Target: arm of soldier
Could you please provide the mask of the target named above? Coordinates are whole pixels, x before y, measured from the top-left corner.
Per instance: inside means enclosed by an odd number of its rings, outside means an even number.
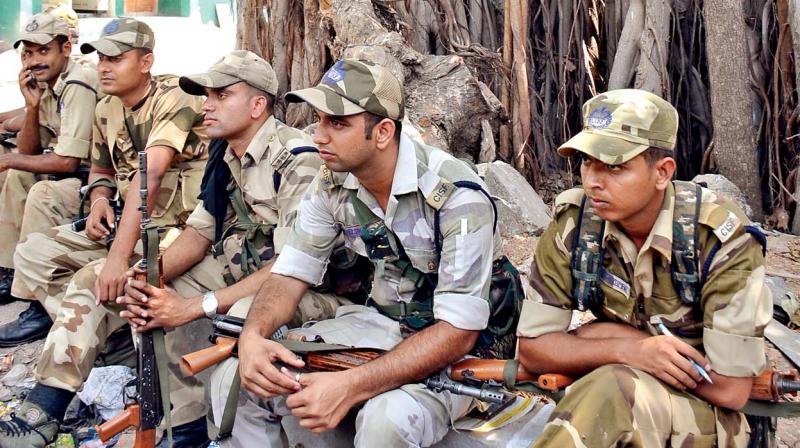
[[[69,84],[64,87],[60,100],[62,105],[60,115],[60,129],[57,143],[53,149],[53,153],[59,156],[75,159],[78,164],[80,160],[89,158],[93,137],[94,112],[96,108],[97,99],[95,91],[78,84]],[[72,171],[78,168],[76,164]]]
[[[105,264],[95,283],[95,298],[100,303],[115,299],[123,294],[127,278],[126,273],[130,265],[130,259],[140,235],[139,227],[141,215],[139,208],[141,202],[138,188],[139,182],[139,171],[131,178],[131,186],[128,190],[125,198],[124,207],[114,242],[111,247]],[[147,174],[148,196],[147,209],[151,212],[155,206],[163,177],[171,165],[175,152],[174,148],[163,146],[152,146],[147,148]]]
[[[31,155],[18,153],[9,153],[0,155],[0,172],[10,169],[19,170],[39,174],[74,173],[80,164],[80,159],[75,157],[64,156],[53,153]]]
[[[739,410],[745,403],[751,390],[753,378],[767,368],[764,338],[764,329],[772,317],[772,296],[764,281],[766,270],[760,244],[749,234],[740,231],[723,244],[715,256],[702,290],[702,306],[704,314],[703,345],[711,367],[710,375],[715,384],[700,383],[693,392],[713,404]],[[703,247],[712,247],[715,241],[707,241]]]
[[[115,226],[115,217],[110,202],[114,194],[113,190],[107,187],[96,187],[91,190],[89,197],[89,214],[86,225],[86,234],[89,239],[96,241],[109,236],[109,230]],[[95,113],[95,121],[93,125],[92,140],[92,149],[90,155],[90,170],[88,180],[90,185],[99,179],[106,179],[113,182],[116,171],[111,158],[111,154],[104,133],[105,126],[101,126]]]
[[[13,111],[9,111],[5,118],[0,118],[0,132],[12,132],[16,133],[20,131],[23,125],[25,117],[25,112],[24,108],[20,108]]]
[[[27,67],[24,54],[23,57],[23,68],[19,74],[19,86],[25,100],[25,113],[21,128],[17,136],[17,151],[22,154],[36,154],[41,153],[42,149],[39,131],[39,120],[40,102],[43,91],[38,85],[30,71]]]

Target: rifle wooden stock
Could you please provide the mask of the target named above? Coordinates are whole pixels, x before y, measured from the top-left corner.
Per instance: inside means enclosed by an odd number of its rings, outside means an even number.
[[[502,383],[504,380],[504,368],[507,360],[485,359],[470,358],[459,362],[453,365],[450,370],[450,377],[456,381],[462,381],[471,379],[483,381],[493,380]],[[520,365],[517,370],[516,378],[517,382],[528,381],[537,383],[539,388],[551,391],[557,391],[573,383],[573,379],[564,375],[551,373],[537,375],[529,372]]]
[[[325,352],[310,352],[305,356],[306,368],[310,371],[316,371],[333,372],[345,370],[357,367],[377,358],[383,353],[370,350],[345,350],[347,351]]]
[[[216,364],[223,361],[231,356],[237,343],[237,339],[222,336],[218,336],[214,345],[198,351],[190,353],[181,357],[181,363],[183,370],[194,375]]]
[[[112,419],[107,421],[100,425],[96,425],[95,429],[101,441],[106,442],[118,434],[126,430],[127,428],[132,427],[136,429],[134,448],[146,448],[155,446],[156,430],[152,429],[143,431],[139,431],[140,415],[140,409],[138,404],[132,404],[125,408],[126,409]]]
[[[800,386],[800,379],[797,371],[793,370],[788,373],[782,373],[771,370],[766,370],[758,376],[754,378],[750,395],[750,399],[765,401],[776,402],[781,401],[781,395],[788,394],[796,396]]]

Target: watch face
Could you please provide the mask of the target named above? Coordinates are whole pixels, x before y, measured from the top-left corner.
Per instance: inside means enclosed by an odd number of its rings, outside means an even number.
[[[209,295],[204,296],[203,300],[201,305],[204,312],[207,314],[215,313],[217,306],[217,301],[214,296],[209,294]]]

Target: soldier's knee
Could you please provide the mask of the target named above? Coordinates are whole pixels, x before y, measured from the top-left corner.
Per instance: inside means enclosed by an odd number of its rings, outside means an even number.
[[[410,445],[415,446],[422,446],[425,433],[425,417],[424,410],[420,403],[409,394],[400,389],[396,389],[377,396],[369,400],[358,414],[356,424],[355,447],[367,447],[383,445],[394,446]]]
[[[15,267],[25,267],[25,269],[18,269],[19,274],[23,275],[30,269],[42,266],[42,262],[46,260],[41,249],[43,245],[47,244],[49,239],[45,234],[35,233],[28,236],[26,240],[19,243],[16,247],[13,258]]]

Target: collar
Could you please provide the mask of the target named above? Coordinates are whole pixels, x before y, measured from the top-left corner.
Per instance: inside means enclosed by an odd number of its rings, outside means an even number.
[[[262,125],[253,137],[247,147],[241,161],[240,161],[243,169],[256,164],[264,158],[267,150],[277,134],[277,126],[274,116],[270,116]],[[230,164],[233,160],[237,158],[232,149],[228,146],[222,160]]]
[[[662,206],[660,211],[648,237],[639,252],[639,254],[643,254],[651,248],[661,254],[664,259],[669,263],[672,255],[673,224],[675,196],[674,186],[671,182],[667,188]],[[622,244],[628,244],[635,249],[635,245],[625,233],[612,222],[606,221],[606,229],[603,244],[606,245],[609,239],[613,237]]]

